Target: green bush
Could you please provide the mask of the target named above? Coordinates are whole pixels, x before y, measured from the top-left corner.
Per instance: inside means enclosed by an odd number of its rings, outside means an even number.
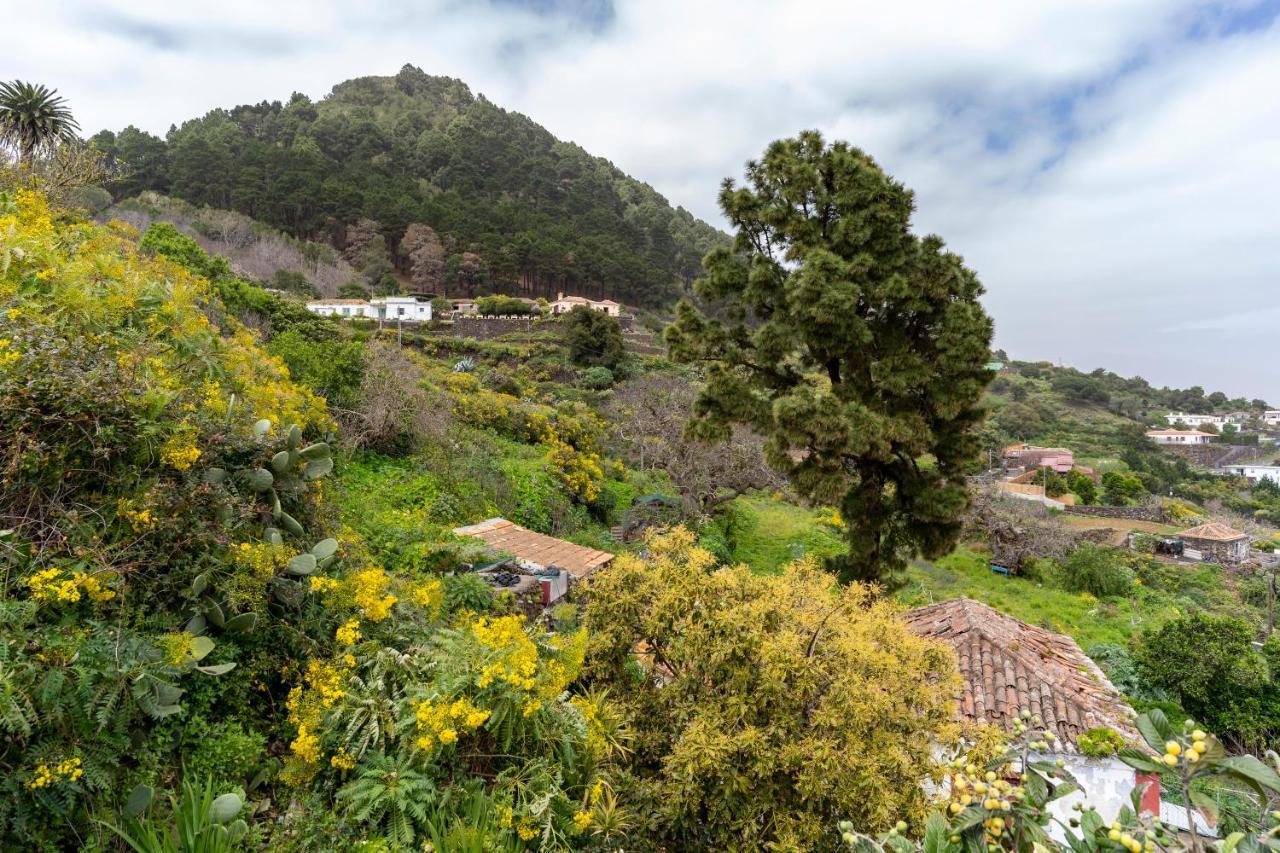
[[[1134,573],[1112,549],[1086,543],[1082,545],[1062,562],[1056,575],[1058,583],[1064,589],[1075,592],[1087,592],[1099,598],[1125,595],[1133,589]]]
[[[258,732],[247,730],[241,722],[231,720],[210,724],[202,719],[195,719],[188,725],[185,734],[186,743],[191,747],[187,755],[185,765],[187,773],[211,780],[216,787],[244,786],[266,761],[266,737]]]
[[[585,369],[582,374],[582,384],[589,388],[601,390],[611,387],[614,383],[615,379],[613,372],[606,367],[600,366],[596,366]]]
[[[1125,741],[1117,732],[1109,728],[1103,727],[1099,728],[1091,728],[1079,736],[1077,740],[1077,747],[1086,757],[1099,758],[1112,756],[1125,747]]]

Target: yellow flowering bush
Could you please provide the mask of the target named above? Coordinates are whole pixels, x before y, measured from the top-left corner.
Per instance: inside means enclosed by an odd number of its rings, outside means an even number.
[[[79,780],[84,774],[82,763],[80,757],[72,757],[52,764],[46,763],[41,763],[34,768],[26,787],[34,790],[48,787],[63,782],[74,782]]]
[[[103,602],[115,598],[116,592],[105,585],[105,581],[115,576],[113,571],[100,574],[89,574],[82,571],[74,571],[68,574],[58,568],[48,568],[34,573],[25,580],[34,601],[51,603],[72,603],[80,601],[83,596],[94,602]]]
[[[415,709],[418,734],[416,745],[423,750],[431,750],[437,745],[447,746],[455,742],[460,731],[476,730],[488,720],[492,712],[474,705],[466,696],[451,700],[424,700],[418,703]]]

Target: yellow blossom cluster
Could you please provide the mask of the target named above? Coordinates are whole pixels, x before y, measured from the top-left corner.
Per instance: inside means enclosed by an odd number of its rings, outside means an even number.
[[[567,443],[558,439],[553,433],[543,442],[547,448],[547,460],[551,473],[572,493],[582,500],[588,502],[594,501],[599,498],[603,472],[598,454],[580,452]]]
[[[0,371],[16,363],[21,357],[19,353],[13,346],[11,340],[4,338],[0,338]]]
[[[354,768],[357,762],[356,757],[348,752],[343,746],[330,759],[330,765],[336,769],[346,771]]]
[[[335,638],[338,643],[345,646],[351,646],[358,642],[362,637],[359,620],[351,619],[338,628],[335,634]]]
[[[366,618],[374,622],[382,621],[390,615],[391,609],[397,601],[396,596],[384,594],[391,580],[381,567],[370,566],[355,573],[350,580],[352,595],[355,604]]]
[[[437,744],[446,746],[456,741],[460,730],[473,730],[484,724],[491,715],[491,711],[476,706],[466,697],[459,697],[451,702],[445,701],[422,700],[415,709],[418,733],[417,745],[420,749],[430,750]]]
[[[340,587],[339,582],[333,578],[321,576],[311,576],[309,579],[309,585],[311,592],[327,596],[336,594]]]
[[[123,503],[120,510],[120,515],[129,523],[131,528],[136,532],[142,532],[153,527],[157,521],[149,508],[134,509]]]
[[[157,639],[156,644],[161,650],[167,663],[174,666],[181,666],[192,656],[194,636],[186,631],[166,634]]]
[[[488,687],[496,681],[504,681],[518,689],[530,691],[536,687],[537,649],[525,630],[523,617],[517,614],[499,617],[482,617],[472,624],[471,630],[480,645],[496,653],[482,669],[475,684],[482,689]]]
[[[432,579],[415,583],[409,588],[409,597],[412,602],[427,611],[429,618],[435,619],[439,614],[443,603],[443,585],[440,579]]]
[[[303,677],[303,683],[294,687],[290,692],[286,702],[289,721],[297,727],[297,733],[290,746],[292,760],[282,776],[287,784],[303,784],[316,774],[322,757],[318,733],[322,730],[325,713],[339,702],[345,694],[345,686],[356,660],[349,655],[345,655],[336,662],[313,660],[309,661]],[[341,757],[335,767],[339,767],[346,759]]]
[[[80,571],[73,571],[68,577],[61,569],[49,568],[37,572],[27,578],[26,583],[34,600],[43,602],[58,603],[78,602],[84,596],[95,602],[102,602],[114,598],[116,593],[105,585],[104,581],[116,576],[114,572],[91,574]]]
[[[169,437],[161,448],[160,455],[162,462],[178,471],[185,471],[192,467],[201,455],[201,450],[195,446],[196,434],[194,428],[184,428]]]
[[[232,546],[230,553],[231,560],[235,565],[244,569],[262,581],[269,580],[285,568],[293,554],[285,546],[262,542],[245,542]]]
[[[77,782],[84,774],[81,759],[77,757],[72,757],[52,764],[42,763],[34,768],[31,779],[27,783],[28,788],[34,790],[44,788],[65,781]]]

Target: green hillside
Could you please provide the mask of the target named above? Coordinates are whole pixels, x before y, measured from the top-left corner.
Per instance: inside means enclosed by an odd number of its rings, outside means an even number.
[[[111,188],[117,199],[154,189],[197,205],[233,209],[301,238],[328,241],[345,250],[349,260],[367,271],[367,284],[377,289],[389,264],[421,289],[461,294],[500,292],[554,297],[557,291],[607,295],[631,304],[666,305],[698,273],[701,256],[725,236],[608,162],[554,136],[527,116],[502,109],[455,79],[432,76],[408,65],[393,77],[364,77],[341,83],[317,103],[298,93],[288,100],[219,109],[177,125],[162,140],[133,128],[99,133],[92,141],[127,170],[124,178]]]

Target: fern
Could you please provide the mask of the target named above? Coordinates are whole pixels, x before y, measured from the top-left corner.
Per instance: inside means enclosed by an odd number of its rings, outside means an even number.
[[[402,846],[411,844],[419,831],[425,824],[436,799],[436,789],[429,778],[414,768],[408,759],[379,754],[361,765],[355,779],[339,791],[336,799],[345,803],[347,819],[384,831],[393,844]]]

